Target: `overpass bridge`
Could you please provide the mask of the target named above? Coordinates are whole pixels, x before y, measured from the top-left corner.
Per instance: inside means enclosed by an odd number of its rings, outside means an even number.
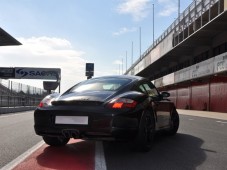
[[[168,91],[171,95],[170,99],[175,103],[178,109],[208,110],[209,111],[227,112],[227,106],[225,102],[227,98],[227,0],[194,0],[183,12],[167,29],[143,54],[126,72],[125,74],[132,75],[137,75],[149,78],[161,91]]]

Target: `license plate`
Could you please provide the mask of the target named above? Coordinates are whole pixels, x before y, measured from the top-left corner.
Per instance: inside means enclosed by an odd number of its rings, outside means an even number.
[[[88,116],[56,116],[55,120],[55,124],[69,124],[84,125],[88,125]]]

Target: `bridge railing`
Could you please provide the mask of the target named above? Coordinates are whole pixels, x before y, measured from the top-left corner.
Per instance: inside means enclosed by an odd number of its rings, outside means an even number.
[[[148,49],[134,62],[126,72],[125,74],[127,74],[145,57],[161,42],[171,33],[174,32],[173,43],[173,47],[180,43],[182,41],[198,29],[203,25],[203,21],[202,16],[205,12],[209,11],[208,22],[213,18],[217,16],[222,12],[223,12],[224,0],[194,0],[180,15],[163,33],[162,35],[158,37]],[[217,7],[216,12],[212,17],[211,12],[211,8],[216,5]],[[194,25],[192,26],[193,31],[191,33],[189,30],[189,25]],[[188,28],[187,35],[183,35],[186,28]],[[200,22],[198,25],[196,22],[200,17],[199,23]]]

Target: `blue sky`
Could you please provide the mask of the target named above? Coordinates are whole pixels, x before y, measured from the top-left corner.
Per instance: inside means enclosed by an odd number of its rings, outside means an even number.
[[[79,81],[86,79],[85,74],[85,63],[90,62],[95,63],[95,70],[94,77],[98,76],[116,74],[122,73],[122,63],[124,72],[126,68],[126,52],[127,54],[127,67],[131,66],[132,60],[136,62],[140,53],[140,39],[139,28],[141,28],[141,49],[142,53],[152,44],[153,38],[153,19],[152,4],[154,4],[155,21],[154,28],[154,39],[157,39],[177,17],[178,13],[178,0],[81,0],[6,0],[0,2],[0,27],[6,31],[22,43],[22,46],[18,46],[0,47],[0,67],[40,67],[61,68],[62,72],[62,91],[64,91]],[[32,85],[38,87],[42,87],[42,80],[19,80],[23,83]],[[192,1],[190,0],[180,0],[180,7],[181,13]],[[132,54],[132,41],[133,43],[133,57]]]

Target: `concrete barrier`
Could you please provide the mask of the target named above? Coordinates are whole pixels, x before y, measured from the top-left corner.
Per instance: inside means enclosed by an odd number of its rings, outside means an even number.
[[[33,110],[35,110],[36,106],[23,106],[19,107],[0,107],[0,114],[10,113],[19,112]]]

